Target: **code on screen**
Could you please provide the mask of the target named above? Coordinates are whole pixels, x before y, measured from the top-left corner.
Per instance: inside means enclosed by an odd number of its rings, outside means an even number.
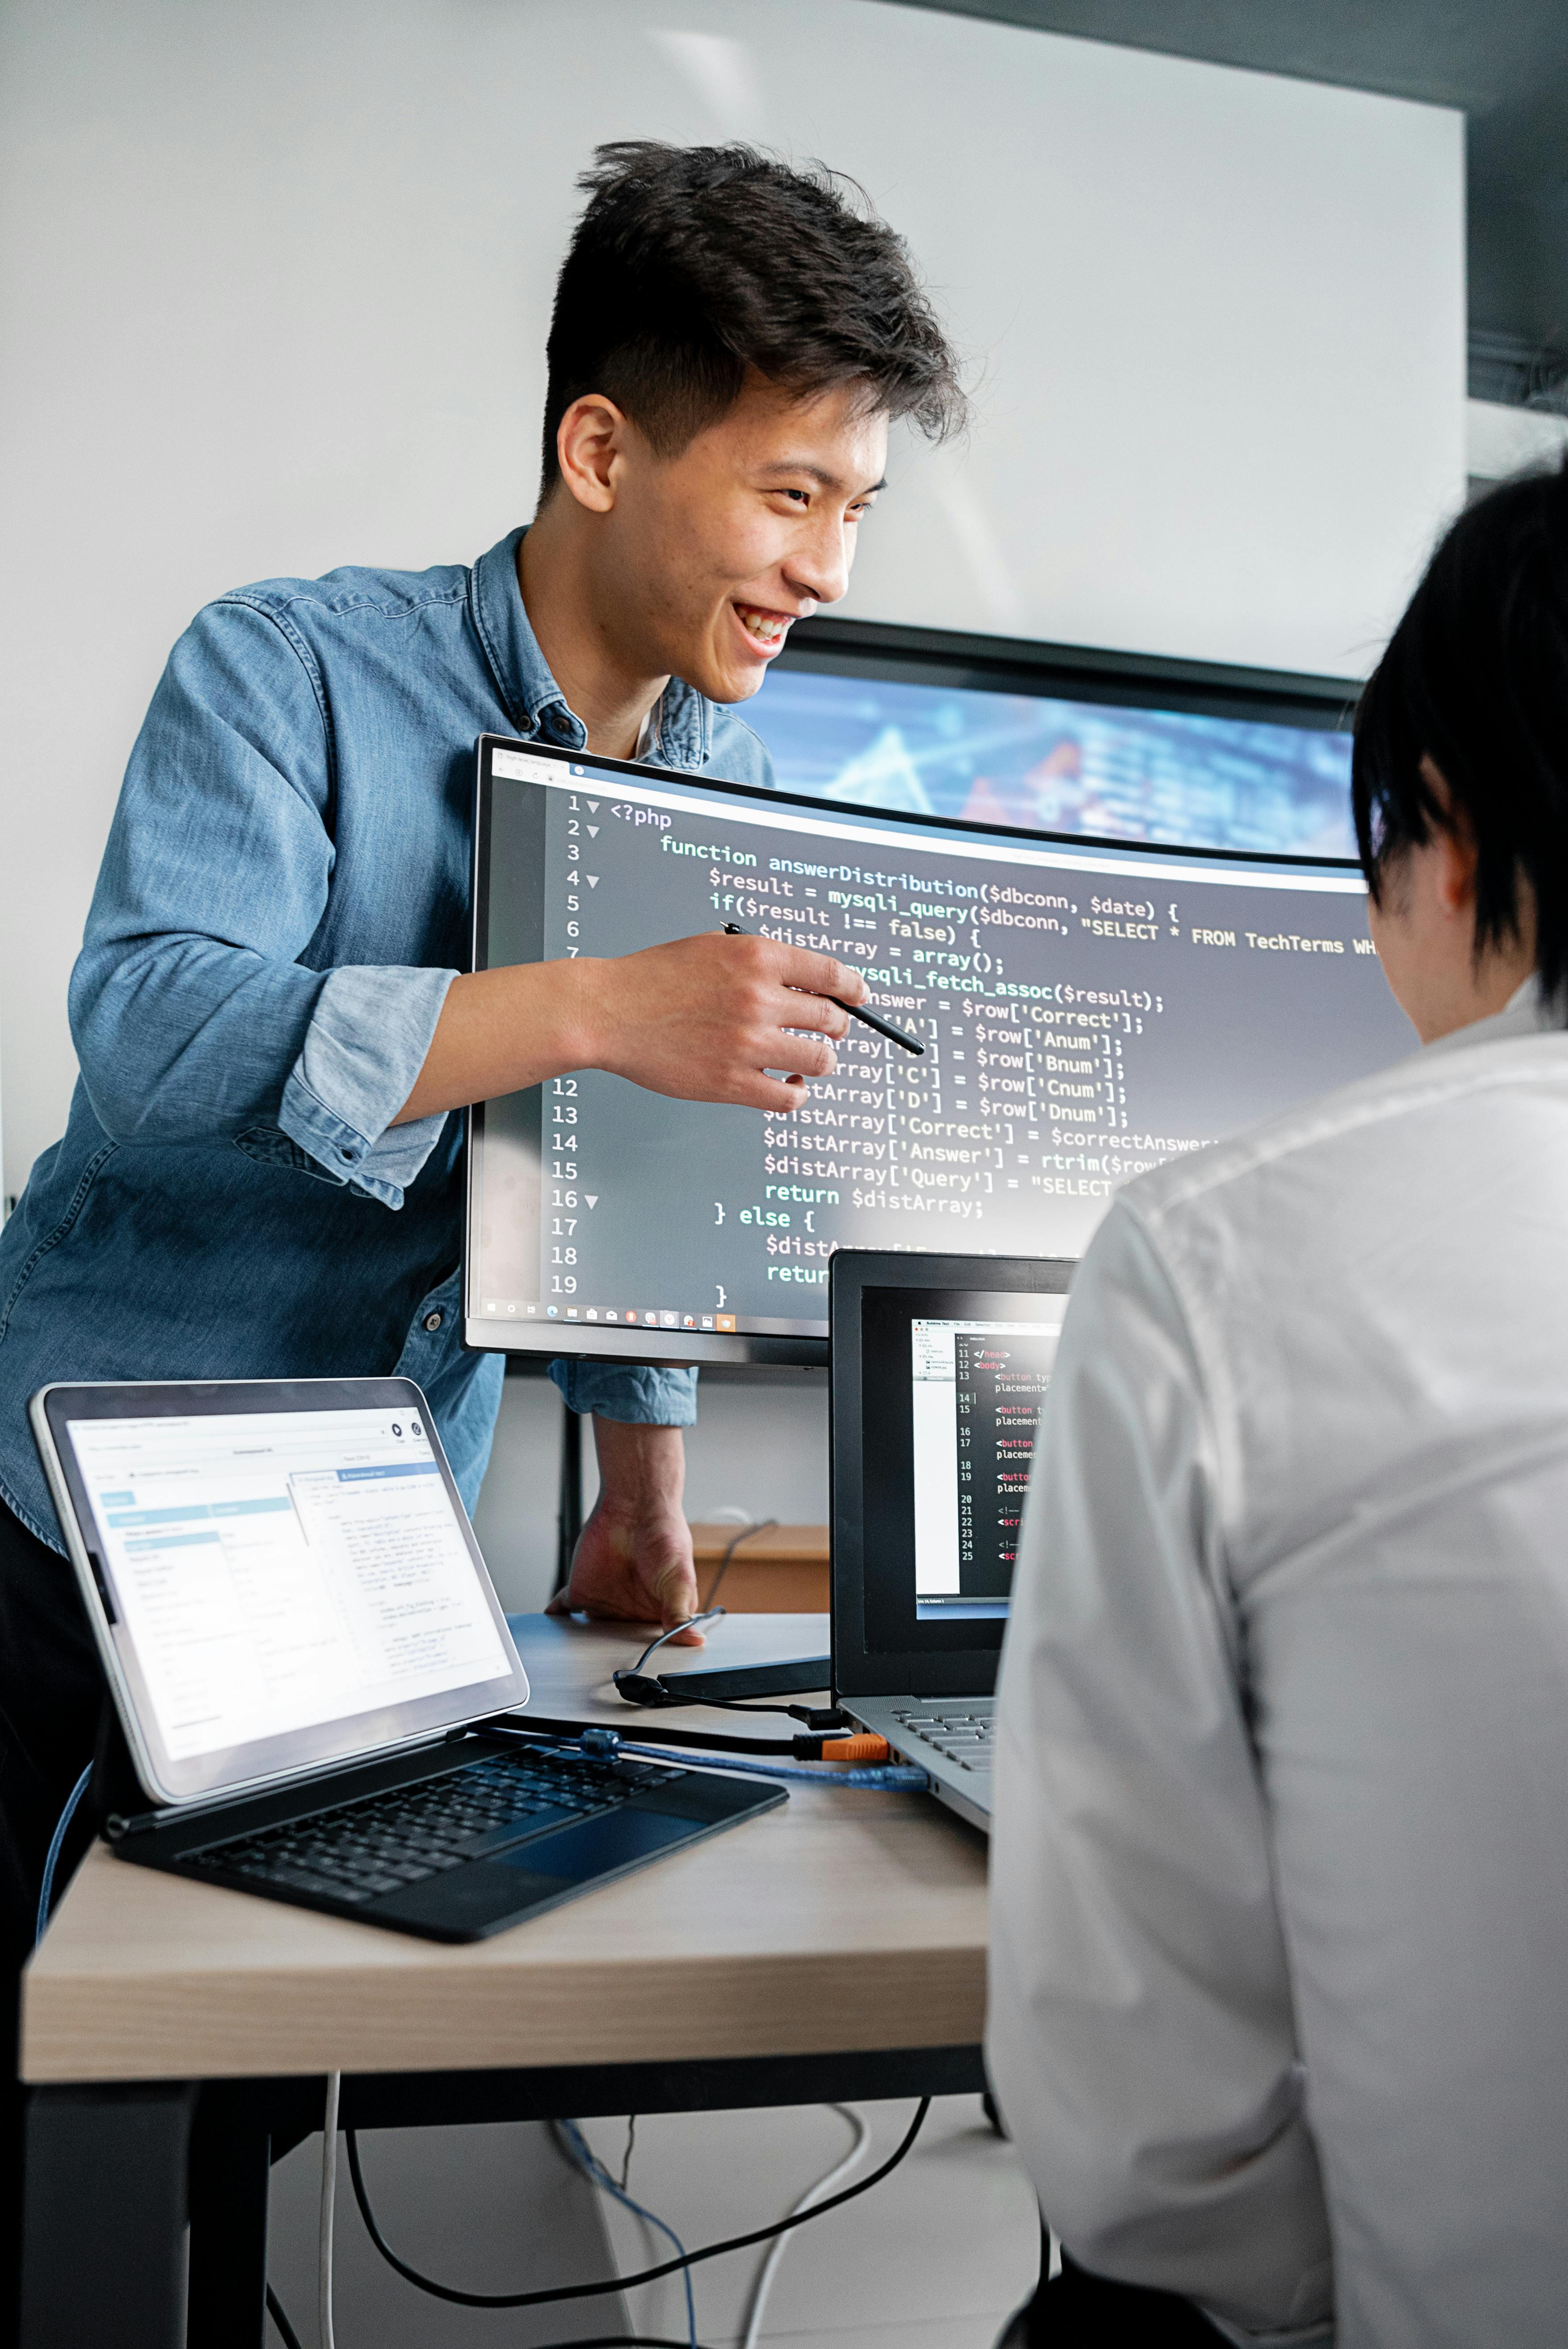
[[[615,955],[727,923],[834,957],[864,974],[871,1005],[922,1040],[922,1059],[851,1023],[836,1071],[787,1116],[670,1100],[598,1071],[579,1071],[486,1108],[474,1162],[468,1311],[509,1344],[508,1322],[552,1323],[674,1335],[823,1336],[829,1258],[840,1246],[1008,1255],[1079,1255],[1118,1187],[1135,1174],[1295,1102],[1385,1066],[1411,1046],[1368,939],[1360,877],[1342,867],[1039,841],[563,762],[495,750],[481,960]]]

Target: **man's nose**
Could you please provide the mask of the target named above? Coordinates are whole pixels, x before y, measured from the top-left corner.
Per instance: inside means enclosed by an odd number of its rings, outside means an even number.
[[[797,547],[784,567],[791,590],[824,605],[834,603],[844,596],[849,582],[851,558],[848,529],[841,518],[826,518],[805,543]]]

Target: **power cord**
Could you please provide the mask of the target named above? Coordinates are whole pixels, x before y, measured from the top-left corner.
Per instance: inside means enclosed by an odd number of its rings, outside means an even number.
[[[754,1536],[776,1526],[779,1521],[771,1517],[742,1526],[735,1535],[727,1546],[704,1602],[706,1608],[711,1608],[739,1547]]]
[[[342,2073],[335,2071],[326,2075],[318,2232],[318,2327],[320,2349],[335,2349],[333,2305],[333,2258],[338,2123]]]
[[[932,2098],[921,2098],[907,2131],[891,2156],[866,2178],[772,2224],[681,2255],[615,2282],[623,2291],[634,2289],[704,2261],[768,2241],[822,2216],[876,2187],[901,2164],[913,2147],[928,2115]],[[601,2295],[606,2288],[603,2280],[522,2293],[485,2294],[444,2285],[420,2272],[391,2250],[382,2233],[370,2204],[361,2166],[356,2130],[345,2132],[349,2170],[356,2198],[372,2243],[387,2262],[408,2282],[436,2298],[458,2305],[497,2308],[530,2307]],[[683,2344],[662,2344],[655,2349],[686,2349]],[[593,2349],[593,2344],[580,2342],[573,2349]],[[608,2341],[598,2349],[613,2349]]]
[[[563,2118],[553,2124],[557,2139],[566,2149],[570,2159],[591,2182],[668,2239],[678,2255],[686,2257],[685,2246],[669,2224],[632,2198],[623,2183],[619,2184],[593,2153],[576,2121]],[[689,2349],[699,2349],[691,2273],[688,2267],[683,2271]],[[619,2289],[614,2279],[608,2280],[604,2290]]]
[[[851,2106],[835,2104],[825,2107],[848,2122],[854,2136],[848,2152],[802,2195],[789,2214],[793,2219],[809,2211],[820,2197],[836,2185],[857,2166],[872,2135],[868,2123]],[[740,2349],[759,2349],[762,2317],[789,2240],[781,2234],[771,2245],[752,2288]]]
[[[66,1803],[53,1833],[45,1862],[36,1916],[35,1947],[42,1939],[47,1923],[51,1907],[55,1875],[66,1835],[91,1777],[92,1766],[90,1762],[77,1780]]]
[[[689,2349],[688,2342],[643,2334],[619,2333],[606,2336],[575,2337],[572,2342],[544,2344],[544,2349]],[[269,2284],[266,2294],[267,2310],[286,2349],[303,2349],[303,2345],[287,2317],[274,2290]]]
[[[267,2311],[286,2349],[302,2349],[302,2345],[270,2282],[266,2287],[265,2300]]]

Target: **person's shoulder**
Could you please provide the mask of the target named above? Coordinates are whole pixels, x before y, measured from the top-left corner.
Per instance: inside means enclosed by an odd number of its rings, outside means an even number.
[[[708,779],[728,781],[757,788],[774,789],[776,781],[770,754],[760,735],[728,706],[710,703],[711,729],[709,753],[702,773]]]
[[[314,623],[353,621],[399,620],[431,607],[462,604],[467,597],[470,574],[469,565],[448,564],[414,572],[378,566],[339,566],[315,578],[282,576],[258,580],[232,589],[204,608],[207,614],[246,609],[309,629]]]
[[[1429,1146],[1437,1147],[1439,1131],[1456,1123],[1467,1127],[1477,1114],[1491,1114],[1503,1123],[1547,1095],[1568,1118],[1568,1033],[1557,1028],[1499,1035],[1489,1021],[1473,1040],[1457,1035],[1441,1049],[1416,1050],[1389,1067],[1270,1116],[1227,1138],[1181,1153],[1129,1184],[1120,1195],[1150,1229],[1167,1228],[1204,1209],[1235,1202],[1293,1170],[1313,1179],[1317,1196],[1332,1195],[1336,1161],[1345,1182],[1351,1183],[1369,1144],[1375,1152],[1400,1144],[1398,1128],[1406,1127],[1413,1148],[1418,1128],[1429,1129]]]

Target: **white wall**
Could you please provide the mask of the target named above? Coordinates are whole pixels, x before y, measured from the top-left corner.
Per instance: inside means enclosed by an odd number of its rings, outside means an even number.
[[[574,206],[571,177],[603,137],[752,135],[853,171],[920,254],[982,383],[972,443],[936,460],[902,449],[848,608],[863,614],[1305,667],[1358,668],[1367,662],[1436,523],[1463,494],[1461,124],[1450,112],[861,0],[11,0],[0,19],[0,502],[8,518],[0,623],[6,672],[0,771],[0,974],[7,1191],[61,1128],[72,1071],[63,995],[124,758],[169,643],[201,600],[242,579],[364,560],[417,564],[477,554],[531,504],[548,292]]]
[[[1472,481],[1495,481],[1517,471],[1561,463],[1568,448],[1568,416],[1470,399],[1466,405],[1466,450],[1468,475]]]

